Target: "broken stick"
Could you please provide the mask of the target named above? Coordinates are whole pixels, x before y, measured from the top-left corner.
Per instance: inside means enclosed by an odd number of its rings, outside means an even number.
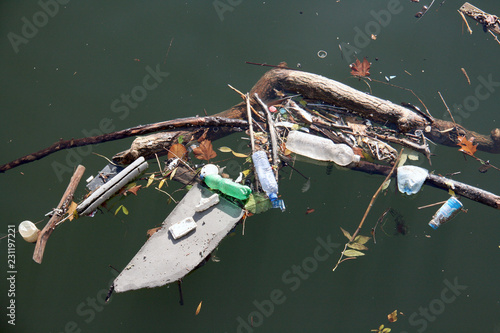
[[[54,209],[53,214],[51,218],[47,224],[39,234],[33,256],[33,260],[41,265],[46,244],[51,234],[54,230],[56,226],[66,212],[72,202],[74,193],[82,177],[85,170],[85,167],[79,164],[71,179],[69,184],[60,201],[58,206]]]

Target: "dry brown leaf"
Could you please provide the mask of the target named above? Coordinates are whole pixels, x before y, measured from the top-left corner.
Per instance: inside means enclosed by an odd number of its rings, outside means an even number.
[[[143,186],[141,185],[137,185],[135,186],[134,186],[128,189],[125,193],[125,194],[129,192],[135,195],[137,195],[137,191]]]
[[[391,313],[387,315],[389,322],[396,322],[397,320],[397,310],[395,310]]]
[[[147,237],[149,238],[155,233],[161,229],[163,227],[156,227],[158,228],[153,228],[148,230],[147,233]]]
[[[210,140],[205,140],[200,143],[199,147],[194,148],[193,150],[193,154],[194,152],[196,158],[201,160],[205,160],[209,161],[211,159],[216,157],[217,155],[215,151],[213,149],[212,144]]]
[[[356,62],[350,65],[351,71],[351,75],[361,77],[371,76],[369,72],[371,64],[365,57],[361,63],[358,58],[357,60],[356,58]]]
[[[186,147],[183,144],[177,143],[171,146],[168,152],[168,156],[167,154],[168,159],[175,158],[179,158],[185,161],[187,160],[187,151]]]
[[[473,145],[474,137],[470,137],[472,138],[469,140],[467,140],[465,136],[458,136],[459,143],[456,144],[462,147],[458,150],[472,156],[474,156],[474,154],[477,150],[477,144],[475,145]]]

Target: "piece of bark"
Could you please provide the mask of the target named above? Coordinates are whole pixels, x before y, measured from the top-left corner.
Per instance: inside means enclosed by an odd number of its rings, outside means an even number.
[[[475,20],[486,28],[497,34],[500,34],[500,21],[498,20],[498,16],[489,14],[471,4],[467,2],[460,7],[459,11]]]
[[[55,228],[58,222],[61,221],[62,217],[66,212],[70,205],[73,200],[73,196],[76,189],[82,177],[85,170],[85,167],[79,164],[71,179],[69,184],[53,214],[50,220],[39,234],[36,244],[33,256],[33,260],[41,265],[44,253],[44,252],[48,239]]]

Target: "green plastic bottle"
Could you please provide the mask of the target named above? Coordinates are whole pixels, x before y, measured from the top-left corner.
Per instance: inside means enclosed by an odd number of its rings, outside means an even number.
[[[229,196],[242,200],[247,200],[252,191],[248,186],[233,182],[232,180],[224,178],[217,174],[210,174],[203,177],[204,182],[212,189],[218,190],[223,193]]]

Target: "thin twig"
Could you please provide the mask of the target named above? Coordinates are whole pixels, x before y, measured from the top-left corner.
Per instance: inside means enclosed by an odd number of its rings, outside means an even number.
[[[273,166],[276,167],[278,166],[279,162],[277,143],[276,133],[273,120],[272,119],[270,112],[267,106],[259,97],[257,93],[255,93],[255,97],[264,110],[265,113],[267,118],[268,124],[268,128],[271,141],[272,151],[272,158]],[[277,180],[278,177],[278,170],[277,168],[273,171],[275,171],[275,176]]]
[[[469,85],[471,85],[471,82],[469,77],[465,69],[463,68],[461,68],[461,70],[465,76],[467,80]]]
[[[488,31],[493,37],[497,42],[498,43],[500,44],[500,41],[496,35],[489,29],[488,30]]]
[[[360,223],[354,234],[352,236],[350,242],[352,242],[358,234],[364,223],[367,216],[373,205],[375,200],[381,191],[385,183],[388,179],[390,179],[396,168],[403,151],[403,149],[402,148],[390,172],[374,194],[370,202]]]
[[[456,123],[452,114],[448,106],[441,93],[438,90],[438,93],[448,112],[452,120],[455,125],[456,128]]]
[[[425,14],[429,11],[435,1],[436,0],[432,0],[431,4],[428,6],[427,10],[425,10],[417,21],[417,22],[422,19]]]
[[[228,83],[229,88],[230,88],[239,94],[242,99],[245,100],[246,100],[246,95],[244,94],[240,91],[229,84]],[[265,121],[264,117],[263,117],[251,106],[252,113],[253,112],[258,116],[261,121]],[[264,131],[260,125],[254,119],[254,123],[264,132]]]
[[[446,200],[444,201],[438,202],[431,204],[423,206],[418,207],[417,209],[420,209],[418,210],[431,207],[442,204],[446,202]]]
[[[471,33],[472,35],[472,31],[463,13],[459,10],[457,10],[461,16],[463,20],[466,24],[470,35]]]
[[[169,193],[165,191],[160,189],[161,188],[156,187],[154,188],[161,192],[167,194],[172,200],[173,201],[177,204],[178,203]]]
[[[165,64],[169,53],[171,47],[173,42],[174,38],[172,37],[164,59],[163,64]]]
[[[371,79],[371,81],[378,82],[384,84],[401,89],[411,92],[419,101],[422,104],[426,111],[429,117],[432,119],[434,118],[430,113],[424,102],[414,93],[412,89],[407,88],[396,85],[386,82],[374,79]]]
[[[246,97],[247,114],[249,126],[249,132],[250,136],[252,153],[256,152],[255,151],[254,135],[253,130],[252,114],[251,113],[250,105],[249,92],[248,94],[247,92]]]
[[[115,163],[111,160],[105,156],[94,152],[91,153],[107,160],[109,163],[113,165],[117,166],[119,165]]]
[[[281,65],[272,65],[261,63],[257,63],[253,62],[245,61],[246,64],[248,64],[260,66],[276,68],[285,69],[293,70],[297,70],[298,69],[290,68],[289,67],[279,64]]]
[[[157,154],[155,152],[155,156],[159,167],[160,175],[163,176],[164,176],[163,171],[161,167],[161,165]]]

